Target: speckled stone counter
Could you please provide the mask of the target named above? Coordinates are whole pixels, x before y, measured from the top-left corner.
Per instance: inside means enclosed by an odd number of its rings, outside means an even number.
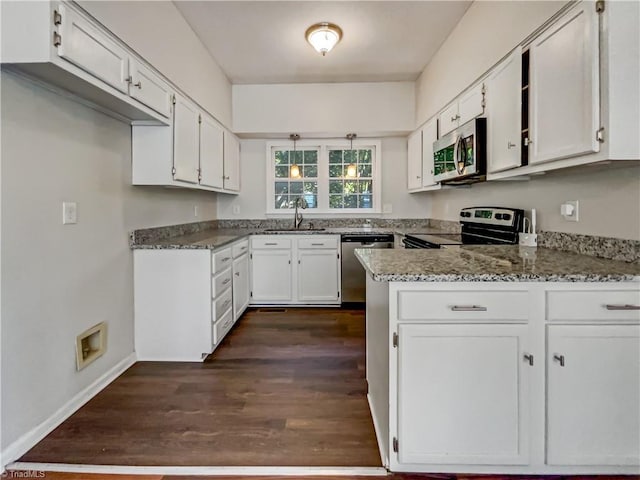
[[[532,249],[515,246],[465,246],[460,247],[437,249],[355,249],[356,256],[375,281],[411,281],[440,282],[463,281],[526,281],[603,282],[640,280],[640,264],[622,262],[544,248]]]

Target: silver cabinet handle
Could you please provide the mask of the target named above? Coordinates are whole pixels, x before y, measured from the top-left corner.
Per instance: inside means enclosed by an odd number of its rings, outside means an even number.
[[[228,284],[231,280],[232,279],[228,278],[226,279],[221,283],[224,285]]]
[[[554,360],[558,362],[559,362],[560,366],[563,367],[565,366],[565,359],[564,355],[562,355],[554,354],[553,357]]]
[[[528,362],[530,366],[533,366],[534,364],[534,358],[532,354],[524,354],[524,360]]]
[[[516,146],[516,144],[515,144],[510,141],[508,141],[507,147],[508,149],[515,148]]]
[[[528,146],[534,143],[533,142],[532,140],[528,138],[524,138],[524,146]]]
[[[242,245],[241,250],[247,250],[248,247],[247,246],[243,246]]]
[[[231,257],[225,257],[220,261],[224,262],[228,262],[227,261],[231,260]]]
[[[134,86],[140,89],[142,88],[141,83],[141,81],[138,81],[138,82],[134,84]]]
[[[460,119],[460,115],[458,114],[454,115],[456,116],[451,117],[451,121],[453,122]]]
[[[324,243],[313,243],[310,245],[315,246],[324,246]]]
[[[421,177],[420,176],[416,176],[416,179],[420,179]]]
[[[239,272],[235,272],[235,276],[239,277],[240,275],[240,273]]]
[[[279,245],[275,242],[266,242],[265,245],[270,246],[276,246]]]
[[[451,307],[451,310],[455,312],[468,312],[473,311],[473,312],[477,311],[480,312],[487,311],[487,307],[473,305],[469,306],[460,306],[456,305]]]
[[[221,311],[222,310],[224,311],[231,301],[229,300],[227,300],[223,303]]]
[[[612,304],[608,304],[604,306],[607,310],[614,311],[631,311],[640,310],[640,305],[633,305],[629,304],[619,305]]]

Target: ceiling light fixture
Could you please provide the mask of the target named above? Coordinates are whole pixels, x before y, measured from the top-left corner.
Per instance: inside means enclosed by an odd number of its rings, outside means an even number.
[[[305,37],[309,43],[313,46],[316,51],[324,56],[342,39],[342,31],[340,27],[334,24],[326,22],[322,22],[313,25],[308,28],[305,34]]]
[[[354,133],[350,133],[345,136],[350,141],[351,159],[351,163],[348,165],[346,175],[348,177],[355,178],[357,174],[357,169],[354,156],[353,143],[354,137],[355,139],[357,135]]]
[[[291,159],[290,176],[292,178],[300,178],[300,169],[296,162],[296,143],[300,138],[300,134],[290,134],[290,138],[293,142],[293,159]]]

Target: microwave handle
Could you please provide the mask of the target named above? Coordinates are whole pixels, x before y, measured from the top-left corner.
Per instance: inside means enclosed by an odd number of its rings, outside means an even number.
[[[454,155],[455,167],[458,174],[463,174],[464,169],[466,165],[466,151],[464,139],[462,133],[456,141],[454,151]],[[459,166],[462,165],[462,168]]]

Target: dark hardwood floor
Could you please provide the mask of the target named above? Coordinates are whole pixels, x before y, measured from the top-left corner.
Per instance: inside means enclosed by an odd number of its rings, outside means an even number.
[[[363,310],[299,308],[279,312],[274,309],[250,310],[244,315],[214,354],[203,363],[174,363],[140,362],[134,365],[22,457],[19,461],[109,465],[244,466],[382,466],[366,398],[364,318]]]

